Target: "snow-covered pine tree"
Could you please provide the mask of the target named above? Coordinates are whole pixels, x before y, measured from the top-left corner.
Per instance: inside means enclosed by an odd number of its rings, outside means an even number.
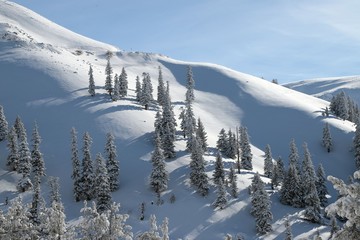
[[[273,173],[271,179],[271,185],[272,189],[275,189],[278,185],[279,187],[280,182],[278,172],[279,174],[279,171],[277,165],[278,164],[273,164]]]
[[[20,117],[21,116],[17,116],[15,120],[14,127],[16,131],[18,139],[20,138],[21,131],[26,128],[24,126],[24,125]]]
[[[195,138],[196,128],[196,121],[192,107],[192,105],[191,101],[190,101],[186,103],[185,114],[185,135],[187,138],[187,150],[191,152],[191,147],[193,135]]]
[[[163,106],[165,102],[165,86],[163,78],[162,73],[161,67],[159,65],[159,74],[158,79],[157,96],[157,101],[160,106]]]
[[[224,128],[222,128],[219,133],[217,142],[217,146],[218,150],[222,152],[223,153],[224,153],[227,145],[228,140],[228,136]]]
[[[114,84],[113,93],[112,97],[113,101],[116,101],[120,99],[120,83],[119,78],[117,74],[115,74],[114,79]]]
[[[349,116],[348,114],[349,110],[349,106],[347,101],[347,97],[345,93],[342,91],[339,93],[338,112],[339,110],[338,115],[339,117],[344,120],[347,120]]]
[[[261,234],[265,234],[272,231],[271,220],[272,222],[273,216],[271,212],[271,203],[270,198],[268,194],[265,190],[264,188],[264,184],[260,178],[259,174],[257,173],[256,173],[253,180],[251,187],[252,188],[251,199],[252,207],[251,212],[254,217],[255,217],[256,225],[257,232]]]
[[[225,150],[225,155],[230,158],[234,159],[236,158],[237,150],[237,146],[236,137],[234,133],[233,133],[230,128],[227,135],[228,137],[228,141],[226,142],[227,144]]]
[[[354,137],[353,142],[354,148],[355,166],[357,170],[360,170],[360,122],[357,123]]]
[[[287,171],[280,190],[280,200],[282,204],[290,205],[294,207],[303,207],[303,203],[300,180],[299,175],[296,168],[292,162],[289,167],[288,171]]]
[[[240,145],[242,154],[241,157],[241,167],[247,170],[252,170],[252,156],[247,129],[246,127],[241,127],[239,131],[240,131]]]
[[[185,139],[186,135],[185,131],[186,127],[185,116],[186,109],[182,107],[180,108],[181,110],[178,118],[180,121],[180,129],[181,129],[183,133],[183,136]]]
[[[159,134],[159,136],[162,136],[163,134],[162,123],[161,125],[162,121],[162,115],[161,110],[158,110],[155,116],[154,126],[155,130],[155,134]]]
[[[277,160],[276,159],[276,164],[277,168],[276,168],[279,180],[281,183],[284,180],[285,176],[285,169],[283,161],[281,157],[279,156]]]
[[[59,203],[63,202],[61,201],[60,188],[59,179],[60,178],[51,176],[52,177],[49,177],[48,183],[50,190],[50,202],[55,202]]]
[[[6,119],[3,108],[0,104],[0,142],[4,140],[6,140],[9,129],[7,120]]]
[[[233,198],[237,198],[238,194],[237,177],[236,173],[235,175],[235,171],[232,165],[230,168],[229,175],[230,189],[230,193]]]
[[[153,98],[152,94],[153,90],[151,82],[151,79],[149,74],[144,72],[143,74],[143,78],[142,82],[141,91],[140,103],[145,107],[145,110],[148,110],[150,104],[153,100]]]
[[[110,191],[114,192],[115,191],[119,188],[119,175],[120,171],[119,162],[117,159],[117,153],[114,136],[112,133],[108,133],[105,147],[106,165],[107,170],[109,178]]]
[[[48,234],[47,238],[50,239],[74,239],[75,235],[71,228],[66,227],[66,216],[64,212],[64,207],[62,203],[54,201],[51,203],[51,207],[47,209],[47,214],[46,231]],[[43,229],[46,227],[41,227]]]
[[[113,89],[112,76],[113,70],[110,63],[110,58],[108,58],[107,63],[105,70],[106,79],[105,82],[105,91],[106,89],[111,97]]]
[[[96,157],[95,181],[95,184],[94,189],[96,193],[97,206],[97,210],[100,214],[108,210],[110,210],[111,202],[112,202],[110,186],[109,181],[109,175],[106,167],[105,162],[101,154],[102,153],[98,153]]]
[[[88,132],[85,132],[83,138],[83,150],[82,148],[83,153],[81,181],[82,191],[83,196],[82,199],[89,200],[93,199],[94,191],[94,179],[93,162],[91,158],[91,152],[90,150],[92,142],[92,138]]]
[[[37,123],[35,122],[33,131],[32,136],[32,149],[31,153],[32,163],[32,170],[35,176],[38,177],[39,180],[41,180],[41,177],[46,175],[45,172],[45,163],[41,152],[40,149],[41,138],[39,133]]]
[[[187,90],[186,95],[186,102],[191,104],[195,99],[194,90],[195,82],[193,78],[192,67],[190,66],[188,66],[187,71],[187,81],[186,86]]]
[[[220,181],[221,180],[224,184],[225,180],[225,175],[223,162],[222,157],[220,152],[218,150],[217,156],[216,154],[215,168],[213,174],[213,180],[216,185],[219,185]]]
[[[215,202],[213,204],[215,208],[223,209],[226,205],[228,201],[227,198],[227,194],[223,180],[220,178],[217,185],[217,196]]]
[[[328,176],[328,180],[332,183],[334,188],[338,191],[341,197],[338,198],[337,201],[329,205],[325,210],[328,214],[333,216],[337,215],[346,220],[345,224],[344,224],[342,229],[332,238],[335,239],[360,239],[360,211],[359,213],[360,205],[360,182],[359,184],[360,176],[360,172],[358,169],[353,176],[356,181],[347,185],[343,181],[332,176]]]
[[[202,149],[196,137],[194,137],[196,136],[192,137],[192,141],[193,141],[191,149],[191,157],[190,168],[191,170],[190,175],[190,179],[191,183],[197,190],[197,192],[203,196],[207,195],[209,190],[208,177],[206,174],[205,169],[205,163],[204,161]]]
[[[79,225],[79,230],[81,237],[81,239],[107,239],[106,236],[107,231],[108,233],[109,226],[109,222],[106,213],[104,213],[100,214],[97,209],[96,203],[93,201],[91,207],[88,207],[86,201],[84,201],[84,206],[81,210],[82,216],[82,220]]]
[[[204,126],[200,118],[198,118],[196,132],[196,136],[200,141],[200,143],[204,152],[207,152],[208,145],[207,140],[207,134],[205,130]]]
[[[71,130],[71,152],[72,170],[72,174],[71,176],[73,180],[73,191],[74,197],[76,202],[80,201],[81,198],[83,194],[83,190],[81,182],[82,178],[81,173],[81,164],[79,158],[78,148],[77,137],[77,133],[75,128],[73,127]]]
[[[299,175],[301,172],[300,163],[300,159],[297,147],[295,141],[295,139],[292,139],[290,143],[290,149],[289,160],[289,164],[294,164]]]
[[[36,176],[34,181],[34,185],[32,201],[30,206],[29,209],[29,219],[32,223],[34,225],[39,225],[40,223],[39,214],[40,216],[40,206],[41,196],[40,183],[39,176]]]
[[[136,99],[139,103],[141,100],[141,93],[142,93],[140,80],[139,76],[136,76],[136,86],[135,91],[136,95]]]
[[[119,85],[120,85],[119,89],[119,93],[121,97],[123,97],[127,96],[128,86],[127,74],[125,69],[123,66],[122,71],[119,77]]]
[[[153,167],[152,170],[150,177],[150,185],[153,190],[157,193],[159,193],[167,189],[169,177],[168,173],[165,168],[164,157],[164,156],[161,149],[161,140],[159,135],[157,134],[155,138],[155,148],[151,159]]]
[[[27,140],[27,136],[25,127],[22,125],[20,125],[20,129],[19,148],[19,162],[18,173],[22,174],[22,179],[18,182],[18,187],[21,192],[25,191],[31,187],[32,185],[31,181],[29,178],[31,170],[31,154]]]
[[[325,123],[325,125],[323,129],[322,145],[326,148],[327,152],[330,152],[332,149],[333,143],[332,145],[332,140],[330,132],[329,124],[327,123]]]
[[[108,239],[122,239],[131,240],[133,236],[133,234],[131,231],[131,226],[127,225],[126,222],[130,215],[126,214],[119,214],[120,204],[115,202],[113,202],[110,207],[110,210],[106,213],[108,217],[109,225],[109,229],[107,232]]]
[[[95,83],[93,75],[93,70],[91,65],[90,64],[88,73],[89,77],[89,84],[88,91],[91,96],[95,96]]]
[[[8,142],[7,146],[8,150],[7,163],[5,164],[9,167],[10,171],[17,171],[19,163],[19,157],[18,140],[15,128],[13,127],[11,127],[9,132],[8,135]]]
[[[323,166],[321,165],[323,164],[319,164],[319,165],[316,172],[317,177],[316,180],[316,187],[318,194],[319,199],[320,201],[320,205],[324,208],[327,203],[327,197],[328,191],[325,182],[326,182],[326,178]]]
[[[273,166],[272,157],[271,149],[269,144],[267,144],[265,150],[264,168],[264,173],[268,178],[272,178],[274,165]]]
[[[304,157],[302,165],[301,183],[302,187],[303,199],[306,208],[304,213],[306,218],[313,222],[319,222],[321,217],[320,214],[320,202],[317,191],[316,186],[316,177],[314,167],[311,158],[311,156],[306,143],[304,143]]]

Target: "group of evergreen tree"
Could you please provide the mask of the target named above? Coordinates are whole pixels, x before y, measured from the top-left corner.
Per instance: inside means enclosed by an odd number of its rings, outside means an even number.
[[[339,93],[332,97],[330,104],[330,110],[334,115],[339,117],[344,120],[348,120],[352,122],[357,123],[359,120],[360,113],[358,105],[348,96],[346,95],[344,91],[339,92]]]
[[[292,140],[290,146],[289,165],[288,169],[285,173],[280,192],[280,201],[284,204],[296,207],[305,208],[304,216],[310,221],[315,222],[320,222],[321,218],[321,207],[325,206],[327,202],[327,191],[325,183],[325,175],[323,167],[320,164],[316,173],[315,171],[310,154],[306,143],[304,143],[304,155],[303,160],[300,165],[300,160],[294,139]]]
[[[85,131],[83,138],[83,149],[82,147],[83,157],[81,162],[78,151],[77,134],[76,129],[72,127],[71,134],[71,156],[73,167],[72,177],[73,181],[73,189],[75,201],[96,199],[99,213],[110,209],[111,201],[111,192],[117,190],[119,186],[119,164],[117,157],[116,147],[114,141],[114,136],[110,133],[107,134],[105,149],[106,160],[103,158],[101,153],[97,153],[95,161],[92,160],[91,155],[91,149],[92,139],[89,133]]]

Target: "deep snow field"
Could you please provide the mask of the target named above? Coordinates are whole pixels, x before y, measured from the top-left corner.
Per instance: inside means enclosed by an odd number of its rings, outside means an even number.
[[[266,144],[270,144],[274,160],[281,156],[287,166],[290,140],[294,137],[302,158],[302,143],[307,142],[315,167],[322,163],[326,173],[345,180],[355,171],[352,149],[352,140],[355,128],[352,123],[335,118],[322,116],[322,112],[329,102],[264,80],[217,65],[204,63],[181,62],[159,54],[123,51],[118,48],[92,40],[69,31],[18,5],[7,1],[0,1],[0,103],[3,107],[9,124],[13,124],[17,115],[23,120],[30,139],[35,120],[38,124],[42,142],[40,147],[45,159],[47,176],[56,176],[60,178],[62,199],[65,207],[68,221],[73,222],[79,217],[83,203],[76,203],[72,196],[70,141],[70,131],[73,126],[78,130],[79,150],[82,145],[82,135],[87,130],[93,139],[92,156],[104,151],[106,133],[111,132],[115,135],[120,169],[120,189],[112,194],[113,200],[121,203],[121,212],[130,214],[128,222],[133,228],[134,235],[147,229],[149,214],[155,214],[159,223],[168,216],[171,239],[222,239],[227,232],[233,235],[240,233],[248,239],[282,239],[284,235],[284,220],[289,217],[295,239],[310,239],[319,231],[325,240],[331,229],[325,225],[312,224],[301,219],[301,209],[281,205],[278,192],[271,193],[273,219],[273,232],[263,236],[256,235],[254,218],[250,214],[250,198],[248,187],[255,172],[263,173],[264,151]],[[162,195],[163,205],[150,204],[157,198],[147,183],[151,168],[150,158],[154,147],[153,143],[154,119],[158,107],[154,105],[147,111],[135,101],[135,78],[145,72],[150,74],[156,95],[158,67],[162,68],[164,80],[169,81],[171,97],[177,119],[184,104],[187,66],[192,66],[195,82],[194,114],[203,121],[208,135],[209,151],[205,155],[206,169],[210,178],[214,167],[216,142],[221,128],[234,129],[238,126],[246,126],[250,135],[253,157],[253,171],[243,171],[238,176],[239,198],[230,200],[225,210],[215,210],[212,205],[216,197],[215,186],[211,187],[210,194],[203,199],[189,184],[189,169],[190,155],[185,150],[186,142],[179,133],[176,143],[177,157],[166,161],[166,167],[170,174],[169,188]],[[112,102],[104,89],[107,50],[115,54],[110,60],[114,73],[120,73],[125,66],[129,83],[129,95],[124,99]],[[5,164],[7,153],[5,142],[0,142],[0,203],[6,198],[12,199],[17,196],[16,183],[20,176],[7,171]],[[329,123],[334,144],[334,151],[328,154],[321,145],[322,130],[325,123]],[[96,97],[88,95],[88,77],[89,63],[93,67],[96,86]],[[142,202],[146,202],[145,221],[139,221],[139,207]],[[336,201],[337,193],[328,182],[330,196],[329,203]],[[30,201],[33,192],[29,191],[23,194],[25,201]],[[45,199],[49,191],[44,180],[42,191]],[[234,160],[224,158],[226,171]],[[169,199],[173,193],[177,200],[170,204]],[[263,177],[264,182],[271,181]]]

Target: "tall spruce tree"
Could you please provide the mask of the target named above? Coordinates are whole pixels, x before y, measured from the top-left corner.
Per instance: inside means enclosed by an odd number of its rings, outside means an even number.
[[[89,77],[89,84],[88,91],[91,96],[95,96],[95,83],[93,75],[93,70],[91,65],[90,64],[88,73]]]
[[[227,197],[227,193],[226,190],[225,185],[222,179],[220,178],[217,184],[217,196],[215,202],[213,204],[215,208],[223,209],[226,205],[228,201]]]
[[[87,200],[91,200],[93,198],[94,192],[94,177],[93,162],[91,158],[91,150],[90,150],[92,142],[92,138],[88,132],[85,132],[83,138],[83,147],[82,149],[83,153],[82,168],[82,172],[81,177],[82,175],[81,183],[82,189],[83,199]]]
[[[193,78],[192,66],[188,66],[187,73],[187,81],[186,86],[187,90],[186,95],[186,101],[190,103],[192,103],[195,99],[194,90],[195,82]]]
[[[200,118],[198,118],[196,132],[196,136],[200,141],[201,146],[204,152],[207,152],[208,145],[207,140],[207,134],[205,130],[204,126]]]
[[[113,93],[112,97],[113,101],[116,101],[120,99],[120,85],[119,78],[117,74],[115,74],[114,79],[114,84]]]
[[[152,94],[153,90],[151,82],[151,79],[149,74],[144,72],[143,75],[143,77],[141,89],[140,103],[145,107],[145,110],[148,110],[150,104],[153,100],[153,98]]]
[[[225,182],[225,175],[223,162],[222,157],[220,152],[218,152],[216,156],[215,167],[213,174],[213,180],[216,185],[219,185],[220,181]]]
[[[325,182],[326,184],[326,178],[324,169],[321,163],[319,165],[316,172],[317,177],[316,180],[316,187],[318,195],[320,201],[320,205],[324,208],[327,203],[327,197],[328,191]]]
[[[165,86],[162,73],[161,67],[159,65],[159,74],[158,79],[157,96],[157,101],[160,106],[163,106],[165,102]]]
[[[295,166],[294,163],[291,163],[283,181],[283,183],[280,190],[280,199],[281,203],[295,207],[303,207],[303,203],[302,196],[300,180],[299,175]]]
[[[295,141],[295,139],[292,139],[290,143],[290,149],[289,160],[289,164],[294,164],[294,165],[296,168],[298,173],[300,174],[301,172],[300,163],[300,159],[297,147]]]
[[[332,140],[330,132],[329,124],[327,123],[326,123],[323,129],[323,133],[322,142],[323,145],[327,151],[328,152],[330,152],[331,151],[333,146],[332,141]]]
[[[228,136],[226,144],[225,153],[227,157],[234,159],[236,158],[237,150],[237,143],[235,134],[229,129],[228,133],[227,137]]]
[[[127,96],[128,86],[127,74],[125,69],[123,66],[122,71],[119,77],[119,93],[121,97],[123,97]]]
[[[140,80],[139,76],[136,76],[136,86],[135,91],[136,95],[136,99],[139,103],[141,100],[141,93],[142,93]]]
[[[109,180],[110,191],[116,191],[119,187],[119,175],[120,171],[119,162],[117,159],[117,153],[116,146],[114,141],[115,141],[114,137],[112,133],[108,133],[105,148],[106,164],[107,172],[109,176]]]
[[[17,116],[15,120],[14,127],[16,131],[18,139],[20,138],[21,132],[24,128],[25,128],[23,123],[20,117],[21,116]]]
[[[272,178],[274,165],[273,164],[272,159],[272,155],[270,145],[266,145],[265,151],[264,168],[264,173],[268,178]]]
[[[18,140],[15,128],[13,127],[11,127],[9,132],[8,135],[8,142],[7,146],[8,150],[7,162],[6,164],[11,171],[18,171],[19,163],[19,153]]]
[[[38,178],[38,176],[34,177],[36,178],[34,182],[34,191],[32,199],[32,202],[30,206],[29,213],[30,213],[29,218],[35,226],[40,224],[40,207],[41,197],[40,184],[40,179],[36,179]]]
[[[95,184],[94,188],[96,193],[97,206],[97,210],[100,214],[108,210],[110,210],[110,207],[112,202],[110,186],[109,181],[109,175],[107,169],[105,165],[105,162],[101,154],[102,153],[98,153],[96,157],[96,162],[95,177]]]
[[[196,129],[196,121],[192,107],[191,101],[186,103],[185,116],[185,134],[187,138],[187,150],[191,152],[192,144],[193,141],[192,138],[195,137]]]
[[[31,153],[32,163],[32,170],[35,176],[40,180],[42,176],[45,176],[45,163],[41,152],[40,149],[41,138],[39,133],[37,124],[35,121],[35,123],[32,136],[32,149]]]
[[[354,148],[355,164],[357,170],[360,170],[360,122],[358,122],[358,124],[356,126],[355,135],[353,141]]]
[[[71,130],[71,152],[72,170],[72,174],[71,176],[73,180],[73,194],[76,202],[80,201],[83,193],[83,190],[81,182],[82,181],[81,170],[81,164],[79,158],[78,148],[77,137],[77,133],[75,128],[73,127]]]
[[[151,161],[153,166],[152,171],[150,177],[150,185],[153,190],[158,194],[163,191],[167,189],[169,177],[168,173],[165,168],[164,157],[164,156],[161,149],[161,141],[160,137],[157,133],[155,139],[155,149],[152,155]]]
[[[31,180],[29,178],[31,170],[31,154],[27,140],[27,136],[26,131],[24,125],[20,125],[20,129],[19,148],[19,162],[18,173],[22,174],[22,179],[18,182],[18,187],[20,191],[25,191],[32,186]]]
[[[218,150],[222,152],[223,153],[224,153],[227,145],[228,140],[228,136],[224,128],[222,128],[219,133],[217,142],[217,146]]]
[[[107,63],[105,70],[106,79],[105,82],[105,91],[106,89],[111,97],[113,89],[112,76],[113,70],[110,63],[110,58],[108,58]]]
[[[9,129],[7,120],[6,119],[3,108],[0,104],[0,142],[4,140],[6,140]]]
[[[236,173],[235,175],[235,171],[232,165],[230,168],[229,175],[230,189],[230,193],[233,198],[237,198],[238,194],[237,177]]]
[[[247,129],[246,127],[241,127],[240,130],[240,145],[242,154],[241,157],[241,167],[247,170],[252,170],[252,156],[251,149],[248,136]]]

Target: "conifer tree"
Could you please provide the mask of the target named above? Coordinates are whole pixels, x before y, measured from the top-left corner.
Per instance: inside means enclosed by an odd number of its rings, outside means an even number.
[[[233,167],[234,166],[230,167],[229,175],[230,189],[230,193],[233,198],[237,198],[238,194],[237,179],[237,175],[236,177],[235,171]]]
[[[338,227],[336,218],[333,214],[330,219],[331,232],[330,239],[332,239],[339,230],[339,227]]]
[[[40,224],[39,214],[40,216],[40,203],[41,199],[40,184],[39,185],[40,181],[38,178],[38,176],[35,177],[34,186],[34,191],[31,206],[30,204],[29,214],[30,212],[29,218],[35,226]]]
[[[114,138],[113,134],[109,133],[108,132],[105,148],[106,162],[106,166],[109,177],[110,192],[111,191],[116,191],[119,187],[119,175],[120,171],[119,162],[117,159],[117,155],[116,146],[114,142]]]
[[[88,71],[89,79],[89,84],[88,91],[91,96],[95,96],[95,83],[93,75],[93,70],[91,64],[89,67],[89,73]]]
[[[100,214],[104,212],[105,211],[110,210],[111,202],[111,193],[109,181],[109,177],[107,169],[105,165],[105,162],[101,154],[102,153],[98,153],[96,157],[96,161],[95,180],[95,188],[97,204],[97,210]]]
[[[224,184],[225,180],[225,175],[223,162],[222,157],[220,152],[218,152],[216,158],[215,164],[215,168],[213,174],[213,180],[216,185],[219,185],[220,181],[221,180]]]
[[[205,130],[204,126],[200,118],[198,118],[196,132],[196,136],[200,141],[201,146],[204,152],[206,152],[208,147],[207,140],[207,134]]]
[[[163,78],[162,73],[161,67],[159,65],[159,75],[158,79],[157,96],[157,101],[160,106],[163,106],[165,102],[165,87]]]
[[[217,142],[217,146],[218,150],[222,152],[223,153],[224,153],[227,145],[228,139],[228,138],[227,134],[224,128],[222,128],[219,133]]]
[[[191,171],[190,174],[190,179],[191,183],[197,190],[197,192],[203,196],[207,195],[209,190],[208,181],[208,176],[206,175],[202,149],[196,137],[193,137],[192,140],[193,141],[191,151],[191,158],[190,167]]]
[[[218,183],[217,186],[217,196],[215,202],[213,204],[215,208],[223,209],[226,205],[228,201],[227,199],[227,195],[224,183],[222,179],[220,178]]]
[[[136,95],[136,99],[139,103],[141,100],[141,93],[142,93],[140,80],[139,76],[136,76],[136,86],[135,91]]]
[[[228,134],[228,138],[226,143],[225,153],[227,157],[234,159],[236,158],[237,150],[237,146],[236,137],[234,133],[229,128]]]
[[[303,202],[302,197],[301,186],[300,182],[299,175],[296,168],[293,163],[291,163],[282,184],[280,192],[280,199],[281,203],[295,207],[303,207]]]
[[[25,191],[32,186],[32,184],[29,178],[31,170],[31,152],[30,152],[27,140],[27,136],[26,131],[23,125],[22,124],[20,128],[19,149],[19,162],[18,173],[22,174],[22,179],[18,182],[18,187],[20,191]]]
[[[149,106],[153,99],[152,93],[153,91],[150,75],[147,73],[143,73],[143,77],[141,89],[141,93],[140,102],[145,108],[145,110],[148,110]]]
[[[123,66],[122,71],[119,77],[119,93],[121,97],[123,97],[127,96],[128,86],[127,74],[125,69]]]
[[[185,115],[186,109],[182,107],[181,106],[181,111],[179,115],[179,118],[178,118],[180,121],[180,129],[181,129],[183,133],[183,136],[185,139],[186,135],[185,131],[186,129]]]
[[[286,237],[285,235],[285,240],[293,240],[293,237],[291,227],[289,220],[290,219],[286,219],[285,224],[285,231]]]
[[[278,177],[280,182],[282,182],[284,180],[285,176],[285,169],[283,161],[281,157],[279,156],[276,162],[276,168]]]
[[[105,90],[107,90],[110,96],[111,96],[113,89],[112,76],[113,70],[110,63],[110,58],[108,58],[107,63],[105,70],[106,79],[105,82]]]
[[[268,178],[272,178],[273,172],[273,170],[274,166],[273,166],[271,150],[270,145],[268,144],[265,149],[265,153],[264,166],[264,173]]]
[[[154,126],[155,130],[155,134],[159,134],[159,136],[162,136],[163,134],[162,117],[162,115],[161,110],[158,110],[155,116]]]
[[[327,197],[328,191],[325,183],[326,181],[326,179],[324,169],[322,166],[322,164],[320,164],[317,169],[316,174],[317,174],[316,183],[316,187],[318,195],[320,201],[320,205],[324,208],[327,203]]]
[[[357,170],[360,170],[360,121],[356,126],[355,135],[353,141],[354,148],[355,164]]]
[[[79,158],[78,150],[77,135],[76,129],[73,127],[71,130],[71,155],[72,167],[73,167],[71,176],[73,180],[73,192],[75,200],[77,203],[81,199],[83,192],[81,181],[82,181],[81,170],[81,164]]]
[[[40,181],[40,179],[41,177],[46,175],[45,172],[45,165],[43,157],[41,152],[40,149],[41,138],[39,133],[37,124],[35,121],[35,125],[33,130],[32,139],[32,149],[31,153],[32,163],[32,170],[35,176],[37,176]]]
[[[191,104],[195,99],[194,90],[195,82],[193,78],[193,75],[191,66],[188,66],[187,73],[187,82],[186,86],[187,90],[186,95],[186,102],[190,103]]]
[[[13,127],[11,127],[8,136],[8,145],[7,143],[8,153],[9,151],[7,158],[7,165],[11,171],[18,171],[19,163],[19,157],[18,140],[15,128]]]
[[[4,140],[6,140],[9,129],[7,120],[6,119],[3,108],[0,104],[0,142]]]
[[[167,189],[168,183],[169,178],[168,173],[165,168],[164,157],[164,156],[161,149],[161,140],[159,135],[157,134],[155,138],[155,149],[152,155],[151,161],[153,166],[152,171],[150,177],[150,185],[153,190],[157,193],[159,193]]]
[[[300,162],[300,158],[298,152],[298,148],[297,150],[296,144],[294,139],[292,139],[290,143],[290,149],[289,160],[289,164],[294,164],[298,173],[300,174],[301,173]]]
[[[192,107],[191,101],[190,101],[186,103],[185,114],[185,128],[184,133],[185,131],[185,135],[188,139],[187,140],[187,150],[190,151],[191,151],[191,149],[192,139],[196,132],[196,121]]]
[[[252,170],[252,156],[251,149],[248,136],[247,129],[246,127],[241,127],[240,130],[240,145],[242,154],[241,157],[241,167],[247,170]]]
[[[92,142],[92,138],[91,138],[89,133],[85,131],[83,138],[83,150],[82,148],[83,153],[82,168],[82,172],[81,177],[82,175],[81,183],[82,189],[83,199],[87,200],[91,200],[93,198],[94,192],[94,176],[93,165],[91,157],[91,152],[90,150]]]
[[[113,95],[112,97],[113,101],[116,101],[120,99],[120,83],[119,78],[117,74],[115,74],[114,78],[114,82]]]
[[[322,143],[325,148],[326,148],[327,152],[330,152],[332,149],[332,140],[330,132],[329,125],[330,124],[326,123],[323,129],[323,134]]]
[[[59,178],[57,177],[51,177],[53,176],[49,177],[48,183],[50,190],[50,202],[55,202],[59,203],[63,202],[61,200],[60,189]]]
[[[21,116],[17,116],[15,120],[14,127],[16,131],[18,139],[20,138],[21,133],[23,130],[24,129],[25,129],[24,125],[20,117]]]

